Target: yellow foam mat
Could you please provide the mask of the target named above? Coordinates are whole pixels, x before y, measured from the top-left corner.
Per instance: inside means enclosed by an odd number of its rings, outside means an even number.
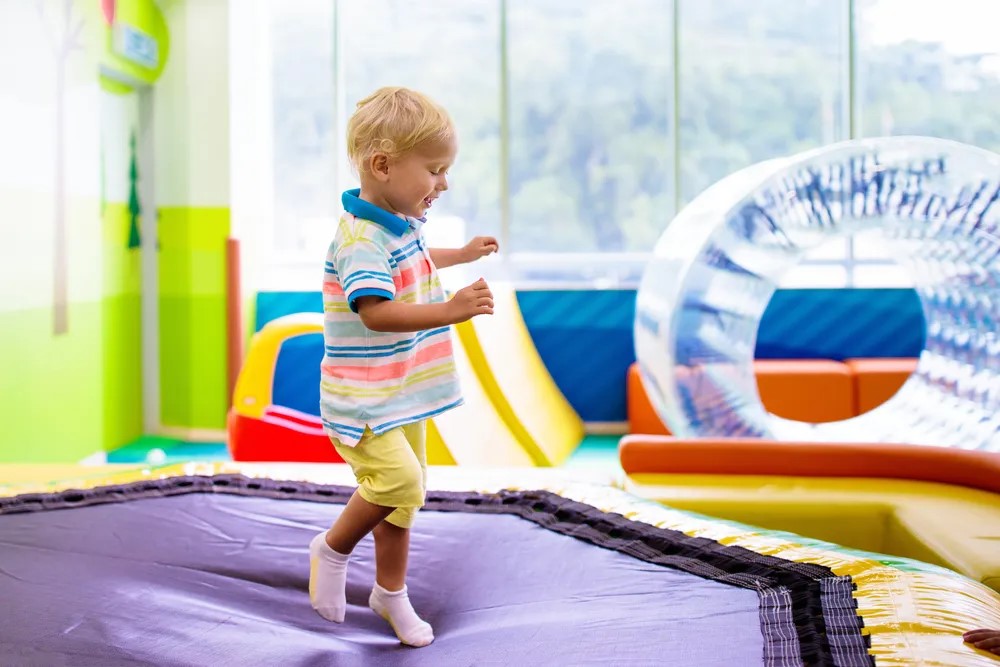
[[[780,536],[721,521],[698,517],[645,500],[610,486],[576,480],[564,471],[535,469],[478,471],[452,467],[432,467],[429,471],[428,487],[441,490],[491,492],[502,488],[547,490],[568,498],[645,523],[787,559],[826,566],[839,575],[850,575],[857,586],[855,597],[871,643],[870,651],[880,667],[935,665],[954,667],[998,667],[997,659],[962,642],[961,632],[974,627],[1000,627],[1000,595],[979,583],[948,571],[925,567],[911,571],[886,565],[876,559],[804,543],[793,536]],[[229,473],[322,483],[352,483],[351,473],[344,465],[283,464],[188,463],[155,468],[123,466],[72,470],[38,466],[0,466],[0,494],[88,487],[181,475],[207,475]],[[68,476],[62,481],[48,477],[56,472]]]
[[[633,494],[675,507],[770,529],[789,531],[867,551],[889,553],[946,567],[1000,591],[1000,494],[937,483],[882,479],[715,475],[639,474],[628,477],[624,486]]]
[[[568,402],[552,378],[539,355],[521,314],[513,287],[491,285],[495,303],[494,315],[478,317],[456,326],[456,331],[485,392],[500,415],[536,465],[545,466],[561,465],[572,453],[585,435],[583,422]]]

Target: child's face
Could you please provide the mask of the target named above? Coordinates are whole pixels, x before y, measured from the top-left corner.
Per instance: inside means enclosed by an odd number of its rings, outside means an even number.
[[[412,152],[387,164],[384,179],[380,178],[384,187],[383,197],[395,212],[421,219],[431,207],[433,202],[443,191],[448,189],[447,174],[456,157],[457,151],[457,143],[453,137],[448,140],[425,144]]]

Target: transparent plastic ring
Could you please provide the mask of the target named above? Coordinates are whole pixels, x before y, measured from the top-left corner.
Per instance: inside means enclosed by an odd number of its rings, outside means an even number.
[[[926,137],[896,137],[846,142],[749,167],[720,180],[684,208],[660,237],[639,287],[634,331],[639,368],[650,400],[672,432],[681,437],[733,436],[816,441],[900,442],[992,450],[1000,448],[1000,156],[976,147]],[[830,240],[861,233],[878,235],[895,260],[909,271],[922,304],[927,327],[926,343],[914,373],[893,398],[868,413],[843,421],[811,425],[770,415],[761,404],[753,371],[756,336],[762,315],[782,276],[811,250]]]

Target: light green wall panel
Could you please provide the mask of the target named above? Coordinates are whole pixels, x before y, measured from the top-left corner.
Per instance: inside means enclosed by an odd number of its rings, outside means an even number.
[[[52,312],[49,308],[0,314],[0,394],[3,398],[0,414],[3,432],[0,441],[0,462],[55,462],[76,461],[103,448],[103,396],[100,390],[102,372],[101,337],[103,310],[101,304],[88,304],[69,304],[69,314],[72,326],[66,335],[52,336]]]
[[[142,436],[139,268],[139,252],[127,250],[128,218],[125,205],[109,204],[103,208],[103,265],[105,298],[97,302],[70,303],[70,332],[54,337],[51,330],[51,307],[0,313],[0,394],[5,398],[0,408],[4,434],[0,440],[0,461],[75,461],[99,451],[115,449]]]
[[[161,298],[161,376],[162,420],[165,425],[174,427],[219,429],[224,428],[227,401],[226,386],[225,304],[224,298],[178,298]]]
[[[167,207],[160,210],[160,322],[162,420],[165,426],[204,429],[224,429],[227,403],[226,378],[225,240],[229,232],[229,209],[217,207]]]
[[[130,219],[127,205],[119,203],[108,203],[103,206],[104,270],[105,297],[102,304],[103,385],[103,429],[102,448],[106,451],[116,449],[143,436],[141,342],[141,255],[139,249],[128,249]]]
[[[0,137],[0,363],[0,461],[75,461],[101,450],[104,443],[103,244],[100,204],[100,91],[97,79],[99,56],[96,3],[78,0],[71,2],[0,2],[0,80],[4,85]],[[65,332],[55,336],[54,314],[65,312]],[[56,229],[64,230],[65,246],[56,243]],[[57,295],[56,284],[66,284],[66,293]],[[58,118],[62,118],[64,133],[56,132]]]
[[[104,381],[103,420],[104,426],[101,449],[109,451],[133,441],[143,435],[140,316],[140,297],[133,294],[108,298],[102,303],[103,337],[103,375]]]
[[[127,205],[122,203],[106,203],[103,208],[103,227],[104,249],[103,255],[104,281],[104,297],[126,295],[139,296],[141,288],[141,256],[140,249],[127,249],[130,221]]]

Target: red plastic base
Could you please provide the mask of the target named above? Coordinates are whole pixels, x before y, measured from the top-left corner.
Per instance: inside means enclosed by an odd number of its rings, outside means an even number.
[[[343,462],[324,430],[319,417],[271,405],[265,412],[263,420],[237,414],[231,409],[227,418],[228,444],[232,460],[246,462]]]

